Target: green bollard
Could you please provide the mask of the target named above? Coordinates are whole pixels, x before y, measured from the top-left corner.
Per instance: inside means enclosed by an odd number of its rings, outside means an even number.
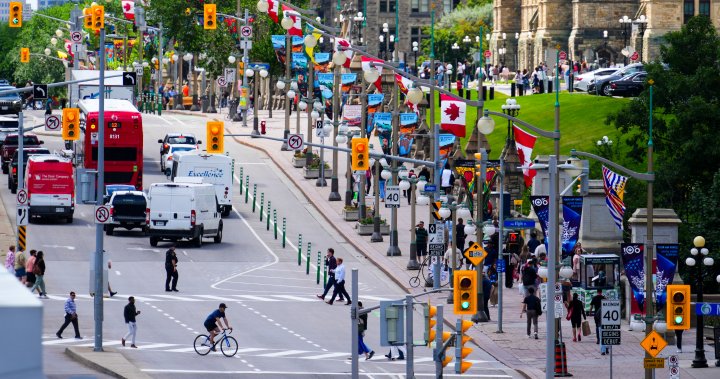
[[[253,187],[253,197],[252,210],[253,214],[255,212],[256,204],[256,198],[257,188],[257,184],[254,184]]]
[[[245,198],[245,202],[247,205],[249,198],[249,175],[248,175],[246,183]]]
[[[157,108],[158,116],[161,116],[162,110],[162,100],[161,97],[157,103]]]
[[[316,284],[320,284],[320,276],[321,258],[321,251],[318,251],[317,258],[316,280]]]
[[[301,264],[302,248],[302,234],[299,234],[298,251],[298,266],[302,265]]]
[[[244,178],[243,169],[243,167],[240,167],[240,175],[239,186],[240,190],[239,194],[242,195],[243,193],[243,183],[244,185],[242,178]]]
[[[259,214],[260,219],[261,223],[263,221],[264,203],[264,193],[265,192],[261,193],[260,207]]]
[[[276,211],[274,208],[273,211],[273,216],[274,234],[274,238],[276,241],[278,236],[277,217]]]
[[[285,248],[286,246],[286,219],[287,218],[283,217],[282,236],[282,247]]]
[[[266,226],[266,230],[269,231],[270,229],[270,217],[271,201],[268,200],[267,209]]]
[[[323,259],[323,288],[327,283],[327,281],[328,269],[325,261]]]
[[[309,275],[310,269],[311,250],[311,242],[308,242],[306,257],[306,275]]]

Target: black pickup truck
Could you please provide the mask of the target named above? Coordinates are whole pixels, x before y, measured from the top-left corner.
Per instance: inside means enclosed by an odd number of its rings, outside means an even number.
[[[17,133],[10,133],[5,138],[0,149],[0,156],[2,169],[2,173],[7,174],[9,171],[9,164],[12,158],[13,154],[18,148],[19,137]],[[37,136],[33,134],[25,133],[23,139],[24,148],[40,148],[44,141],[39,140]]]
[[[109,222],[104,225],[104,229],[107,235],[113,235],[114,229],[119,228],[123,228],[129,230],[140,228],[144,235],[147,231],[147,196],[141,191],[114,191],[107,204],[110,208],[111,213]]]

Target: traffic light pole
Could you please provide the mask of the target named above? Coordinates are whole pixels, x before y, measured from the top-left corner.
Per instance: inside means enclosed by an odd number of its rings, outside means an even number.
[[[24,172],[24,153],[23,155],[24,147],[24,125],[23,114],[22,109],[18,115],[18,165],[17,188],[21,191],[24,187],[24,180],[23,176]],[[16,245],[20,247],[19,239],[20,237],[19,232],[16,237]],[[10,167],[10,177],[12,174],[12,167]],[[27,216],[29,219],[29,211]]]
[[[104,250],[103,229],[103,224],[97,222],[96,227],[96,247],[94,265],[95,276],[94,313],[95,328],[94,345],[94,351],[99,352],[103,351],[102,340],[103,333],[102,329],[103,317],[103,254]],[[97,206],[102,205],[104,189],[104,165],[105,161],[104,142],[105,127],[104,104],[104,96],[99,96],[98,115],[98,159],[96,201]],[[100,29],[99,44],[100,55],[99,66],[99,94],[105,94],[105,28]]]

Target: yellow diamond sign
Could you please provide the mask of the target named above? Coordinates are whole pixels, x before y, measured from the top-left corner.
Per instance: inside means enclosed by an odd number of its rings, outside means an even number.
[[[658,354],[667,346],[667,342],[664,340],[660,334],[653,330],[650,334],[648,334],[644,340],[640,344],[645,350],[648,354],[654,358]]]
[[[464,255],[473,265],[478,266],[486,257],[488,253],[484,250],[482,246],[476,242],[464,251]]]

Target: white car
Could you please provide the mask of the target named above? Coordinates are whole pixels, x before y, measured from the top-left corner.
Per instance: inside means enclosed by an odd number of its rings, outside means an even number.
[[[578,91],[582,91],[587,92],[589,86],[594,80],[595,76],[601,76],[610,75],[614,73],[620,69],[616,68],[601,68],[596,70],[577,75],[575,76],[574,89]]]
[[[173,157],[173,153],[177,152],[186,151],[198,151],[196,145],[186,144],[170,144],[166,153],[163,154],[160,162],[161,170],[164,173],[168,176],[170,175],[170,170],[172,169]]]

